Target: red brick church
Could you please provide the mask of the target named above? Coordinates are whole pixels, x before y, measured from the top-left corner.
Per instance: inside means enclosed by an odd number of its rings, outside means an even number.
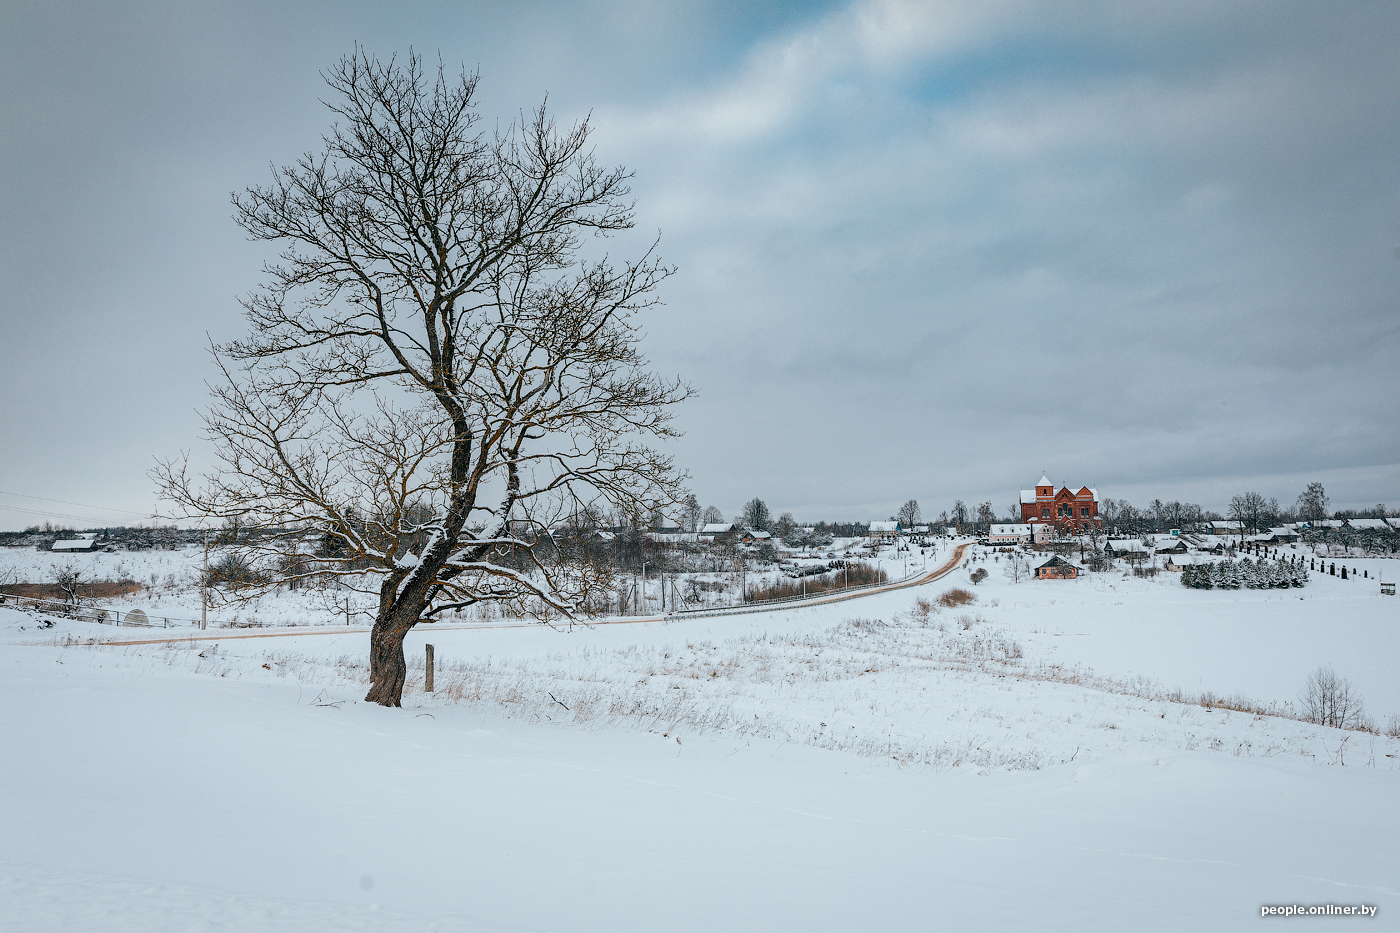
[[[1077,492],[1066,486],[1057,491],[1047,477],[1043,476],[1033,490],[1022,490],[1020,494],[1021,522],[1031,524],[1052,524],[1061,530],[1076,533],[1082,531],[1085,526],[1102,524],[1098,514],[1098,498],[1096,490],[1083,486]]]

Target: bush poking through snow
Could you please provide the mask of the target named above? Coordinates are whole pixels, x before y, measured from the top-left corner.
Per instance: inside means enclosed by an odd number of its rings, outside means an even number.
[[[956,608],[970,604],[976,600],[975,594],[961,588],[954,588],[940,595],[937,600],[939,606],[950,609]]]
[[[970,575],[970,579],[973,584],[977,585],[988,577],[988,572],[984,566],[983,568],[979,568]]]

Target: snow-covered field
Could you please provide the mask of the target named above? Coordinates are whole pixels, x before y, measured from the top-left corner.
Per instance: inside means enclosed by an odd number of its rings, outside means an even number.
[[[1190,591],[1171,576],[1010,583],[989,560],[990,578],[973,588],[964,570],[932,585],[784,612],[556,630],[543,627],[418,629],[408,639],[415,670],[401,711],[363,705],[366,635],[329,629],[202,633],[205,640],[139,645],[87,643],[196,635],[61,622],[41,630],[31,616],[0,608],[0,743],[7,761],[0,773],[0,916],[15,930],[361,929],[472,930],[1228,929],[1259,922],[1261,904],[1375,904],[1381,929],[1399,917],[1400,740],[1164,699],[1173,692],[1239,694],[1265,704],[1294,702],[1309,671],[1327,662],[1356,685],[1378,723],[1399,712],[1400,598],[1380,597],[1377,585],[1315,575],[1305,590]],[[921,612],[915,603],[958,585],[977,593],[972,605]],[[437,692],[423,693],[423,644],[436,646]]]

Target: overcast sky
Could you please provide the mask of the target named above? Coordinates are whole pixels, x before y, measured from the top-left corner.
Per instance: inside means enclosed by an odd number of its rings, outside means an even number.
[[[638,232],[620,250],[662,233],[662,254],[677,266],[644,343],[657,371],[685,376],[701,393],[682,410],[676,452],[701,500],[731,515],[752,495],[805,519],[882,519],[912,496],[932,515],[959,498],[1005,506],[1041,475],[1141,504],[1157,496],[1223,509],[1231,494],[1253,489],[1290,504],[1308,481],[1323,480],[1336,508],[1400,504],[1400,3],[1247,2],[639,3],[9,3],[0,13],[0,528],[133,522],[156,507],[148,471],[155,456],[202,449],[198,414],[212,370],[205,343],[244,332],[238,298],[256,287],[265,247],[247,242],[230,217],[229,196],[316,145],[329,124],[320,72],[359,43],[382,57],[412,48],[481,71],[480,112],[504,123],[545,96],[562,120],[592,114],[599,159],[634,169]]]

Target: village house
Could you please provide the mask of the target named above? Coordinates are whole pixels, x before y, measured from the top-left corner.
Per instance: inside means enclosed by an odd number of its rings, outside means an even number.
[[[53,552],[75,553],[92,553],[101,549],[95,536],[85,536],[74,539],[56,540],[50,548]]]
[[[868,526],[867,537],[884,541],[896,538],[900,532],[900,526],[898,521],[871,521]]]
[[[1030,542],[1032,537],[1032,526],[1028,524],[991,524],[987,539],[989,544],[1025,544]]]
[[[1059,556],[1055,556],[1035,568],[1035,578],[1040,579],[1076,579],[1079,574],[1079,568],[1071,562]]]

